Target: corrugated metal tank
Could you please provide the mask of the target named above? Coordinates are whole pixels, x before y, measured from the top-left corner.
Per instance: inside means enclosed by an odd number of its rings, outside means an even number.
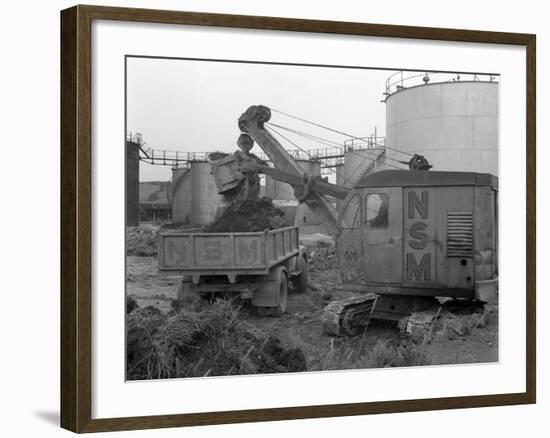
[[[126,226],[137,226],[139,222],[139,151],[140,147],[138,143],[131,141],[126,141],[126,185],[125,189],[126,193]]]
[[[191,223],[192,200],[191,193],[191,172],[190,168],[177,168],[172,170],[172,180],[170,188],[172,211],[172,221],[176,223]]]
[[[295,220],[295,224],[301,227],[307,227],[312,226],[319,227],[322,223],[321,217],[314,212],[304,203],[300,203],[297,207]],[[297,160],[298,165],[304,170],[304,172],[311,176],[321,176],[321,164],[319,161],[301,160]],[[313,232],[318,232],[318,230],[313,230]]]
[[[194,161],[190,163],[191,177],[191,190],[192,208],[190,216],[192,224],[199,225],[205,225],[210,223],[213,219],[217,208],[221,201],[221,197],[218,195],[214,179],[211,173],[211,166],[209,162],[203,161]]]
[[[409,157],[391,149],[424,155],[433,166],[433,170],[485,172],[498,175],[498,83],[485,81],[458,81],[454,82],[431,83],[403,89],[392,94],[386,99],[386,141],[388,157],[406,161]]]

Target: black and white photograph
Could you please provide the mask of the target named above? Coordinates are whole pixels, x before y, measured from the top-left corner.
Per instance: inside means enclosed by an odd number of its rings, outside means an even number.
[[[310,65],[221,60],[126,56],[126,380],[140,380],[278,373],[323,372],[353,369],[434,366],[499,362],[498,262],[499,72],[433,71],[335,65]]]

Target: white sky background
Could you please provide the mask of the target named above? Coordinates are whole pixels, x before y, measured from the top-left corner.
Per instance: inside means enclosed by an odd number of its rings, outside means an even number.
[[[385,104],[381,102],[386,80],[392,71],[378,70],[235,63],[143,58],[127,58],[127,132],[140,133],[149,148],[195,152],[219,150],[231,152],[237,149],[236,140],[240,133],[237,124],[238,118],[249,106],[260,104],[360,137],[373,135],[375,125],[379,136],[385,135]],[[271,122],[342,143],[345,137],[273,112]],[[170,167],[140,163],[140,181],[169,180],[171,176]],[[280,132],[305,150],[326,147],[286,132]],[[279,139],[285,148],[295,148]],[[260,153],[256,145],[253,152]]]

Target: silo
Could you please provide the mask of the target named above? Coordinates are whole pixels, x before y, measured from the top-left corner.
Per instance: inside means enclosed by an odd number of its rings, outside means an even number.
[[[192,200],[191,193],[191,173],[190,168],[184,167],[186,168],[180,168],[172,169],[172,181],[170,187],[170,199],[172,207],[172,220],[173,222],[182,224],[191,223]]]
[[[343,183],[344,187],[351,187],[361,179],[362,177],[374,172],[385,169],[384,162],[385,162],[384,158],[385,149],[380,147],[371,147],[363,149],[349,149],[345,151],[344,156]]]
[[[281,210],[284,214],[285,221],[289,224],[294,224],[295,222],[297,209],[299,204],[297,200],[274,200],[273,203],[275,207]]]
[[[344,173],[344,163],[340,164],[335,167],[336,179],[336,183],[338,186],[347,187],[345,184]],[[344,201],[339,199],[337,199],[336,204],[337,211],[340,212],[342,206]]]
[[[321,231],[320,227],[322,223],[321,217],[314,212],[304,203],[299,203],[296,210],[295,225],[300,226],[301,231],[307,234]],[[321,171],[320,162],[311,160],[297,160],[298,165],[310,176],[321,176]]]
[[[191,223],[197,225],[205,225],[210,223],[213,219],[217,208],[221,201],[220,195],[218,195],[214,179],[211,173],[211,166],[209,162],[205,161],[194,161],[190,163],[191,179],[191,197],[192,201],[191,217]]]
[[[449,81],[451,82],[430,83],[401,89],[388,96],[386,100],[386,139],[389,159],[407,160],[411,156],[396,151],[402,151],[409,154],[417,153],[425,156],[435,170],[487,172],[498,176],[498,99],[499,87],[497,82],[483,81]]]
[[[265,196],[266,196],[274,200],[295,200],[293,188],[289,184],[279,181],[275,180],[270,176],[266,174],[265,181]]]
[[[125,185],[126,197],[126,226],[137,226],[139,223],[139,156],[140,145],[138,143],[131,141],[126,141],[126,161],[125,165],[126,169],[126,181]]]

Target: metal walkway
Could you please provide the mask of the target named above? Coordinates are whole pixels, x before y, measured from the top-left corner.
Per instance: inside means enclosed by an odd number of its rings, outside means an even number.
[[[372,136],[359,139],[350,139],[344,142],[343,147],[329,147],[306,150],[290,149],[288,151],[294,159],[298,160],[313,161],[320,161],[322,173],[325,174],[333,169],[343,165],[345,153],[347,151],[385,148],[385,138]],[[127,137],[127,142],[131,142],[137,144],[140,149],[139,157],[141,161],[153,165],[169,166],[174,168],[188,167],[191,162],[198,161],[208,161],[208,154],[211,152],[187,152],[171,150],[155,149],[148,147],[138,132],[134,134],[130,133]],[[263,152],[258,156],[265,161],[270,162],[269,158]]]

